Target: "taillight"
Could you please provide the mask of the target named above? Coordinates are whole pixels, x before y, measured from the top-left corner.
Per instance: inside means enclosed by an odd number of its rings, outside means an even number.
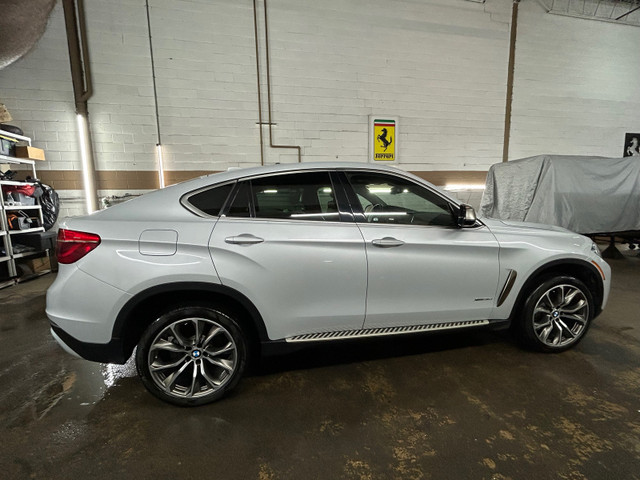
[[[95,234],[83,232],[64,229],[60,229],[58,233],[56,250],[58,262],[64,264],[69,264],[74,263],[86,255],[100,244],[101,238]]]

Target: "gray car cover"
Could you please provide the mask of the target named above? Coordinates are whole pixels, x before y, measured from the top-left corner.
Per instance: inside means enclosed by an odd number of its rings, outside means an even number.
[[[576,156],[542,155],[493,165],[488,172],[485,189],[480,208],[481,215],[505,220],[515,220],[556,225],[582,234],[611,233],[640,230],[640,157],[611,158]]]

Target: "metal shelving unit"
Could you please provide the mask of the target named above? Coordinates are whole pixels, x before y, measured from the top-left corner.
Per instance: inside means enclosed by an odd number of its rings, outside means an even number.
[[[43,232],[45,228],[41,227],[36,227],[38,228],[33,228],[21,230],[12,230],[8,231],[9,235],[18,235],[28,233]]]
[[[5,210],[7,211],[22,210],[36,210],[42,208],[38,205],[23,205],[19,206],[13,205],[5,205]]]
[[[0,288],[14,283],[14,278],[17,276],[16,259],[39,254],[43,254],[48,255],[48,251],[34,251],[14,253],[13,248],[14,244],[19,243],[19,236],[24,234],[38,232],[44,232],[44,227],[39,227],[22,230],[13,230],[9,228],[9,223],[7,218],[8,212],[14,212],[21,211],[28,212],[29,217],[35,217],[39,219],[42,226],[43,220],[42,210],[37,198],[35,205],[5,205],[4,196],[4,191],[0,196],[0,247],[5,253],[0,253],[0,263],[7,263],[8,279],[0,279]],[[0,164],[22,165],[31,166],[31,178],[37,178],[35,164],[34,160],[20,158],[4,155],[0,155]],[[31,146],[31,138],[0,130],[0,134],[14,138],[17,140],[26,142]],[[0,188],[5,185],[16,186],[28,185],[31,183],[8,180],[0,180]]]

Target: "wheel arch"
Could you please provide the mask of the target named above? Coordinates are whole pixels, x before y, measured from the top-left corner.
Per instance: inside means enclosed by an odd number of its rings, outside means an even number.
[[[175,282],[152,287],[138,293],[126,303],[117,316],[113,328],[112,337],[120,339],[125,360],[129,358],[145,329],[165,310],[172,307],[191,303],[218,306],[230,311],[237,316],[237,321],[250,337],[249,342],[256,349],[262,342],[269,341],[265,325],[261,315],[255,306],[247,297],[233,289],[222,285],[203,282]]]
[[[567,275],[572,276],[582,281],[589,289],[593,297],[595,310],[594,314],[594,318],[601,314],[604,289],[601,274],[595,266],[586,261],[578,259],[563,259],[553,261],[543,265],[536,269],[527,279],[521,288],[519,292],[511,312],[510,318],[512,321],[516,319],[528,295],[540,282],[543,278],[547,278],[556,275]]]

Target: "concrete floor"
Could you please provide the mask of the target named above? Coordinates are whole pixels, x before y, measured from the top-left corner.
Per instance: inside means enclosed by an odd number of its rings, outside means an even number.
[[[627,250],[627,259],[611,261],[614,273],[611,303],[579,346],[558,356],[522,351],[506,333],[466,333],[327,346],[268,360],[255,375],[245,378],[232,396],[216,404],[190,409],[171,407],[148,394],[135,376],[135,367],[95,364],[70,357],[50,337],[44,311],[44,291],[53,279],[53,274],[0,291],[0,479],[150,478],[211,479],[552,479],[640,479],[640,257]]]

